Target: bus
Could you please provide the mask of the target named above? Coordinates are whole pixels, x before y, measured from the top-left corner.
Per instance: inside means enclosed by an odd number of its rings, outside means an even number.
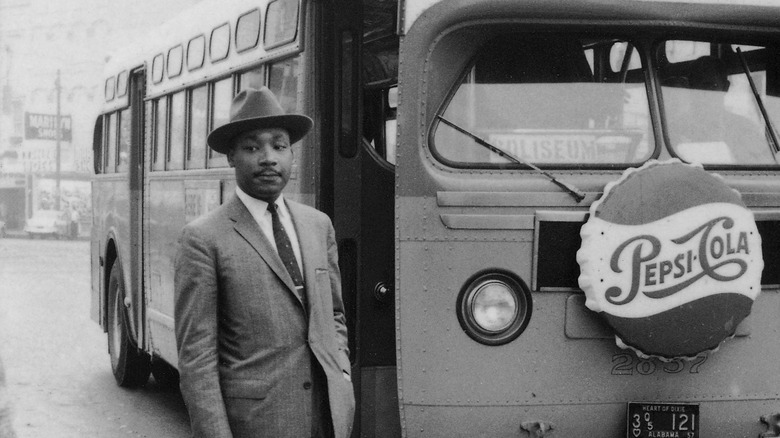
[[[119,386],[145,385],[151,373],[160,384],[175,384],[177,359],[173,313],[173,262],[182,225],[218,206],[234,193],[235,181],[224,157],[205,146],[208,131],[228,121],[231,98],[243,88],[269,86],[286,109],[312,116],[315,129],[294,148],[295,166],[284,195],[322,210],[332,218],[337,235],[357,408],[354,437],[553,437],[558,436],[645,437],[780,436],[780,358],[776,352],[780,304],[780,4],[766,0],[204,0],[112,56],[106,65],[105,102],[94,129],[91,317],[107,332],[110,363]]]

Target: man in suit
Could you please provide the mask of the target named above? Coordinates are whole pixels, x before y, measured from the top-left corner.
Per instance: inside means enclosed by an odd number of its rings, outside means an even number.
[[[180,385],[195,437],[349,437],[353,422],[354,402],[335,234],[329,217],[310,207],[284,199],[281,192],[290,178],[293,159],[291,145],[301,139],[313,125],[307,116],[285,113],[272,93],[266,87],[241,91],[232,102],[230,122],[209,133],[208,146],[226,155],[236,174],[236,193],[219,208],[185,226],[181,235],[175,275],[175,325],[179,359]]]

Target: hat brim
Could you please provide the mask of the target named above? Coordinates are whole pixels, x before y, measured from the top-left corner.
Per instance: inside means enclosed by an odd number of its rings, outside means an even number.
[[[285,115],[267,116],[238,120],[228,123],[217,128],[210,133],[207,139],[208,145],[214,150],[223,154],[227,154],[232,145],[232,140],[240,133],[255,129],[281,128],[286,130],[289,134],[291,144],[295,143],[305,136],[309,132],[313,125],[312,119],[307,116],[298,114],[283,114]]]

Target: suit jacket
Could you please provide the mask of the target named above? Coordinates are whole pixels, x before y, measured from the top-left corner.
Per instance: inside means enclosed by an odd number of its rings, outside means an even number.
[[[308,304],[306,310],[282,261],[243,203],[235,196],[212,212],[188,224],[182,231],[175,273],[175,327],[179,359],[180,387],[190,415],[193,435],[197,437],[305,437],[310,435],[312,418],[312,357],[325,371],[333,427],[336,437],[349,437],[352,428],[355,402],[352,384],[344,375],[350,371],[335,233],[329,218],[313,208],[286,200],[299,239]]]

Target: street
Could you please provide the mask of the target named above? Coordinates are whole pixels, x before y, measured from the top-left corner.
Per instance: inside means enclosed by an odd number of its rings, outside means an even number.
[[[90,250],[88,241],[33,240],[6,238],[0,240],[0,353],[6,374],[7,391],[11,406],[14,428],[19,438],[57,437],[68,438],[137,436],[142,437],[188,437],[189,433],[187,414],[179,392],[160,388],[151,377],[146,387],[136,390],[127,390],[116,385],[111,371],[105,335],[97,324],[90,319]]]

